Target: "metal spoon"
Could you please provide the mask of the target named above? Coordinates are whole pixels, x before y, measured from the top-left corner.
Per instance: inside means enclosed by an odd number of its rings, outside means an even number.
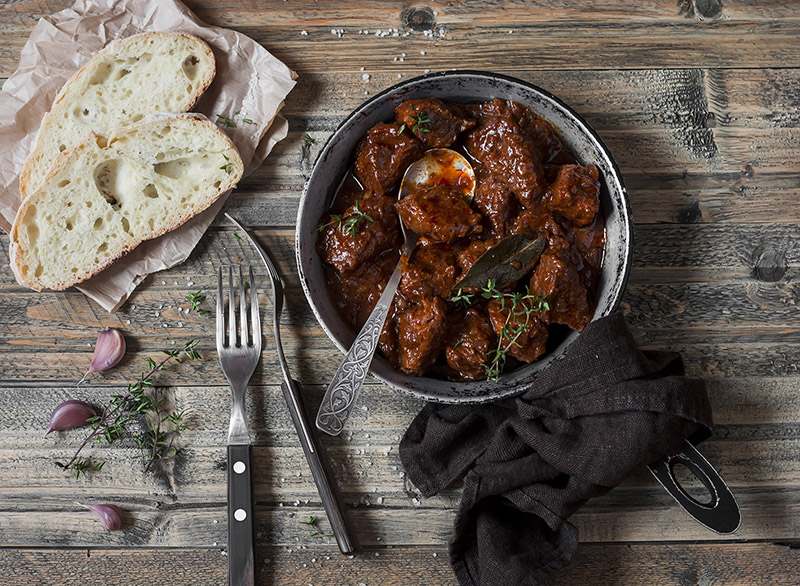
[[[321,431],[335,436],[341,432],[355,402],[355,398],[367,375],[393,299],[397,290],[402,274],[400,261],[398,262],[378,301],[339,367],[327,389],[317,414],[316,425]],[[475,191],[475,175],[472,166],[460,153],[449,149],[431,149],[408,167],[402,179],[398,193],[398,201],[419,187],[445,184],[460,188],[470,200]],[[403,236],[402,254],[410,258],[418,239],[414,232],[407,232],[401,221],[401,228]]]

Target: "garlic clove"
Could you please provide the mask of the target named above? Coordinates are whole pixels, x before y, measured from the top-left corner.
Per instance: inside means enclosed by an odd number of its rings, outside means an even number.
[[[99,520],[106,530],[112,531],[121,529],[123,525],[122,512],[120,508],[112,504],[92,504],[88,505],[78,502],[77,504],[95,513]]]
[[[119,330],[112,328],[106,328],[98,333],[94,351],[89,368],[82,378],[78,383],[79,385],[91,374],[98,372],[103,372],[112,368],[118,364],[124,356],[126,351],[126,342],[124,336]]]
[[[48,426],[47,434],[53,431],[64,431],[83,427],[89,424],[91,418],[98,415],[94,407],[90,404],[86,402],[78,400],[66,400],[58,405],[51,415]]]

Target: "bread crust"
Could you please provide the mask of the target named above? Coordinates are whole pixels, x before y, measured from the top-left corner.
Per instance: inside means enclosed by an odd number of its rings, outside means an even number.
[[[123,38],[113,40],[94,55],[67,80],[56,95],[50,110],[44,116],[35,140],[33,149],[26,159],[21,170],[19,178],[19,190],[23,199],[29,195],[31,187],[31,177],[36,164],[44,155],[43,135],[52,114],[53,109],[64,101],[69,86],[79,81],[92,67],[99,60],[110,54],[120,51],[128,44],[154,38],[162,39],[166,37],[173,38],[182,37],[196,44],[210,62],[211,68],[208,73],[201,79],[196,91],[191,94],[181,112],[189,111],[197,102],[213,81],[216,73],[216,62],[211,48],[203,39],[191,34],[179,32],[143,32]]]
[[[23,275],[22,266],[23,251],[19,242],[19,232],[21,220],[31,205],[35,203],[36,191],[23,201],[17,212],[10,232],[9,247],[10,264],[19,283],[38,292],[45,290],[61,291],[85,281],[97,275],[144,242],[157,238],[179,227],[215,203],[224,193],[234,188],[243,175],[244,167],[243,162],[234,144],[229,137],[214,124],[204,117],[193,114],[178,114],[168,118],[187,120],[194,126],[212,128],[226,144],[232,156],[229,161],[232,165],[232,171],[225,182],[221,183],[215,196],[209,199],[207,203],[196,202],[174,222],[163,229],[151,233],[148,238],[130,242],[117,254],[109,257],[99,266],[93,270],[75,274],[74,280],[58,282],[54,287],[45,287],[40,283]],[[48,173],[41,185],[45,185],[66,166],[70,164],[88,144],[99,136],[93,131],[86,140],[61,156]],[[127,131],[142,127],[141,122],[116,130],[115,135],[123,134]],[[164,119],[148,123],[155,125],[163,124]]]

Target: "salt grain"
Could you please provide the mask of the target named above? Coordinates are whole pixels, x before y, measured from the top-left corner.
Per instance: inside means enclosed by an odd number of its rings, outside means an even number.
[[[362,81],[367,82],[370,80],[370,74],[368,73],[362,73],[361,77]]]
[[[300,32],[300,36],[308,36],[308,32],[305,30],[301,30]]]

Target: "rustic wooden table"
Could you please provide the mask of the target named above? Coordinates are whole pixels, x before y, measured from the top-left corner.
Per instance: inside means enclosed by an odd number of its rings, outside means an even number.
[[[717,424],[714,437],[701,447],[735,490],[743,511],[743,526],[733,537],[712,535],[688,518],[644,471],[574,516],[583,542],[573,566],[563,574],[563,583],[634,584],[793,584],[800,582],[800,376],[800,323],[794,279],[800,259],[800,13],[794,0],[764,2],[760,7],[747,0],[608,0],[593,8],[577,0],[418,3],[197,0],[188,3],[206,22],[237,29],[255,38],[301,75],[285,106],[292,131],[261,169],[241,185],[230,207],[276,255],[289,285],[285,348],[314,408],[340,356],[312,318],[297,281],[293,250],[293,225],[299,194],[317,149],[342,118],[366,97],[404,78],[447,68],[485,69],[511,74],[544,87],[572,105],[600,132],[622,166],[636,220],[634,268],[623,307],[643,346],[681,350],[692,374],[707,378]],[[0,265],[0,574],[0,584],[225,584],[225,441],[229,396],[213,350],[213,317],[177,313],[188,291],[214,287],[215,266],[232,258],[255,259],[221,220],[184,265],[147,279],[121,311],[109,315],[78,293],[34,293],[18,286],[4,260]],[[421,404],[371,381],[343,439],[326,441],[362,552],[352,560],[339,556],[332,539],[303,523],[310,515],[325,518],[280,394],[274,349],[268,344],[250,396],[251,425],[255,430],[255,492],[260,584],[453,584],[446,548],[458,493],[420,501],[404,477],[396,451],[400,435]],[[163,483],[145,472],[136,448],[103,449],[106,467],[91,479],[68,479],[53,461],[70,453],[80,435],[43,436],[50,410],[66,397],[105,400],[139,372],[146,357],[198,337],[205,359],[162,377],[176,405],[192,409],[185,457]],[[14,71],[22,45],[39,17],[66,7],[70,0],[0,0],[0,77]],[[76,392],[74,383],[86,368],[95,331],[106,325],[125,330],[131,352],[122,367]],[[114,500],[131,512],[132,524],[125,532],[106,533],[75,501]],[[0,245],[5,259],[9,240],[2,235]],[[317,142],[303,147],[306,133]]]

